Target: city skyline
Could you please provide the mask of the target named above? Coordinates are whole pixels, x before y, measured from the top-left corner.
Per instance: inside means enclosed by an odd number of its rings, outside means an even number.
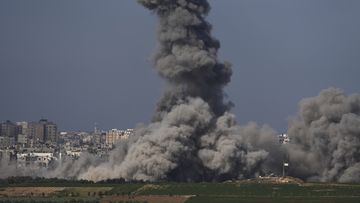
[[[147,13],[133,1],[106,1],[106,3],[93,1],[66,1],[58,2],[36,1],[29,2],[13,1],[1,1],[0,6],[0,25],[2,29],[0,36],[0,88],[2,95],[0,102],[0,121],[35,121],[42,117],[46,117],[58,124],[60,130],[92,130],[97,122],[100,129],[123,128],[133,128],[138,123],[150,121],[157,102],[165,87],[153,69],[149,58],[156,44],[155,37],[156,16]],[[268,124],[281,133],[287,130],[287,118],[296,115],[298,101],[304,97],[315,96],[322,89],[334,86],[342,89],[348,94],[360,92],[360,81],[356,78],[360,73],[360,40],[359,15],[360,1],[349,1],[342,3],[335,1],[308,1],[294,2],[281,0],[269,2],[261,1],[211,1],[212,11],[209,16],[212,23],[214,36],[221,40],[220,59],[232,62],[234,72],[231,83],[225,90],[234,105],[233,111],[241,124],[253,121],[263,124]]]

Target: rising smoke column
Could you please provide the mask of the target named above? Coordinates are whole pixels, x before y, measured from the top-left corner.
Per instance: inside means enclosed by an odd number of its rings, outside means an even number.
[[[141,4],[158,15],[159,19],[158,38],[159,44],[154,59],[154,64],[159,74],[167,83],[167,89],[158,104],[152,123],[137,129],[135,138],[127,143],[123,143],[112,155],[108,162],[91,167],[84,173],[78,177],[82,179],[98,180],[122,177],[128,180],[146,180],[150,181],[165,180],[220,180],[224,179],[250,177],[261,171],[261,166],[268,155],[266,151],[258,148],[271,143],[260,142],[274,136],[275,132],[266,126],[261,128],[254,124],[243,127],[237,126],[233,115],[228,112],[231,106],[230,102],[224,102],[224,95],[223,88],[230,80],[232,72],[229,64],[219,62],[217,58],[217,51],[220,45],[218,41],[210,35],[211,25],[204,19],[211,8],[206,0],[137,0]]]
[[[292,121],[288,132],[292,142],[289,146],[289,153],[292,167],[291,170],[292,175],[313,180],[326,181],[353,182],[360,182],[360,94],[345,95],[340,89],[330,88],[320,92],[319,96],[303,99],[299,104],[299,110],[298,117]]]

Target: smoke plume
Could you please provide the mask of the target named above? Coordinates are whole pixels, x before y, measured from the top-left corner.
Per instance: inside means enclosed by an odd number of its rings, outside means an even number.
[[[231,106],[231,102],[224,102],[224,96],[223,87],[229,82],[232,71],[229,64],[219,62],[217,58],[217,51],[220,45],[218,41],[210,35],[212,26],[204,19],[211,8],[206,0],[139,0],[138,2],[158,15],[159,19],[158,39],[159,43],[154,59],[154,65],[159,74],[168,84],[167,89],[158,104],[152,123],[136,130],[138,139],[130,142],[119,159],[118,154],[113,155],[115,159],[90,169],[79,178],[98,180],[109,178],[120,177],[130,179],[155,181],[159,180],[207,180],[249,177],[260,171],[261,165],[269,153],[259,148],[249,142],[262,134],[273,136],[275,132],[266,127],[260,128],[253,124],[247,128],[236,127],[234,116],[228,112]],[[253,138],[246,137],[247,130],[251,132]]]
[[[331,88],[322,91],[315,97],[303,99],[299,104],[299,110],[298,117],[292,121],[288,132],[291,138],[291,143],[288,150],[292,167],[292,175],[312,180],[327,181],[352,182],[360,182],[360,95],[354,94],[347,96],[340,89]]]

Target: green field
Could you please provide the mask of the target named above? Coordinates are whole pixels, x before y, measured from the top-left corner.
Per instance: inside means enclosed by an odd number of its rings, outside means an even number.
[[[303,197],[337,196],[341,197],[352,196],[360,196],[360,185],[332,184],[322,184],[316,183],[299,185],[293,184],[254,184],[232,183],[165,183],[161,184],[151,184],[158,187],[149,187],[139,193],[147,195],[152,194],[166,195],[170,194],[177,195],[200,195],[209,196],[223,195],[249,197],[249,196],[266,197],[300,196]]]
[[[340,203],[359,203],[360,198],[309,198],[299,197],[293,198],[295,197],[283,198],[269,198],[259,197],[255,198],[239,197],[197,197],[189,200],[185,203]]]
[[[150,195],[154,194],[165,195],[194,195],[196,196],[186,201],[190,203],[201,202],[227,203],[242,202],[251,202],[255,203],[259,202],[279,202],[277,203],[288,202],[298,203],[303,202],[325,202],[329,203],[334,202],[351,203],[360,202],[360,185],[318,184],[306,184],[302,185],[290,184],[252,184],[230,183],[199,183],[195,184],[187,183],[169,183],[165,184],[159,184],[159,187],[150,188],[140,192],[139,194]]]
[[[46,187],[57,188],[62,187],[61,191],[45,194],[41,193],[27,197],[9,194],[5,191],[15,190],[21,186],[32,188],[40,188],[38,184],[34,183],[18,183],[3,185],[0,189],[0,202],[83,202],[103,202],[102,198],[111,196],[114,197],[130,197],[158,195],[169,197],[182,196],[191,196],[185,203],[246,203],[303,203],[307,202],[322,203],[331,203],[335,202],[346,203],[360,203],[360,185],[356,184],[335,184],[315,183],[293,184],[278,184],[256,183],[231,182],[225,183],[170,183],[132,183],[112,184],[104,183],[100,184],[90,183],[81,183],[71,187],[67,184],[58,183],[54,184],[44,184],[40,186]]]

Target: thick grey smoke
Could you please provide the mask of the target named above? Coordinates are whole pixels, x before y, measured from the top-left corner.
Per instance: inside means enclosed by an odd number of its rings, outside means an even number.
[[[288,132],[292,140],[289,146],[289,152],[292,168],[291,167],[292,175],[299,177],[315,180],[326,181],[353,182],[360,182],[360,95],[354,94],[347,96],[340,89],[331,88],[322,91],[315,97],[303,99],[299,104],[299,110],[298,117],[292,121]]]
[[[16,167],[17,166],[13,163],[9,163],[11,162],[9,160],[2,157],[0,157],[0,178],[5,178],[11,176],[20,176],[24,174],[22,172],[17,170]]]
[[[133,179],[154,181],[159,180],[206,180],[236,178],[251,177],[257,172],[260,172],[260,167],[269,153],[263,150],[256,150],[258,146],[266,143],[266,136],[270,141],[270,136],[274,140],[275,132],[267,127],[260,128],[253,124],[243,127],[236,126],[232,115],[226,112],[222,117],[215,118],[211,113],[209,105],[199,98],[189,98],[187,101],[174,107],[170,112],[166,113],[161,121],[154,122],[138,131],[139,137],[135,142],[130,145],[127,151],[116,151],[112,153],[113,158],[109,161],[94,167],[89,168],[86,173],[83,174],[78,178],[96,180],[123,177],[129,180]],[[257,139],[264,139],[263,143],[257,141]],[[124,148],[119,146],[117,150],[124,150]],[[258,145],[250,145],[253,142]]]
[[[216,179],[250,177],[259,172],[262,164],[268,155],[267,151],[258,148],[256,137],[275,137],[275,132],[267,127],[260,128],[253,124],[243,128],[236,126],[234,116],[227,112],[232,104],[224,101],[223,87],[229,82],[232,72],[229,64],[219,62],[217,58],[217,51],[220,43],[210,35],[211,25],[204,19],[211,8],[206,0],[139,0],[138,2],[158,15],[159,19],[159,25],[158,34],[159,46],[154,58],[154,63],[159,75],[167,81],[168,88],[159,103],[152,123],[136,130],[138,139],[132,142],[126,151],[114,155],[115,159],[95,167],[91,167],[86,173],[82,174],[80,178],[96,180],[119,177],[130,179],[155,181],[164,179],[171,180],[209,180]]]

